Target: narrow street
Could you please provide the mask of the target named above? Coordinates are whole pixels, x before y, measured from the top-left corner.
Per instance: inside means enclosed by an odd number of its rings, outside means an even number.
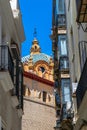
[[[87,130],[87,66],[87,0],[43,0],[45,1],[37,0],[27,0],[29,1],[21,0],[0,0],[0,130]]]

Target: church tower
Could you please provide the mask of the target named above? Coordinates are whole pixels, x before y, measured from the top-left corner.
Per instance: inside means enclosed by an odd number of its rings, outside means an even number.
[[[32,43],[32,45],[30,51],[30,55],[28,55],[22,58],[23,65],[24,67],[24,71],[31,72],[43,78],[47,79],[51,81],[53,81],[53,69],[54,65],[52,57],[44,53],[41,53],[41,49],[38,41],[35,37]]]
[[[41,52],[40,44],[39,43],[36,37],[37,36],[35,36],[32,42],[32,44],[30,50],[30,54],[22,58],[23,65],[24,69],[24,105],[24,111],[25,115],[23,117],[23,121],[22,125],[23,127],[21,128],[25,129],[25,127],[28,129],[33,130],[43,130],[47,129],[49,130],[53,130],[53,129],[55,122],[56,119],[55,114],[55,110],[54,108],[55,104],[54,87],[53,73],[53,69],[54,65],[52,57],[46,54]],[[25,126],[25,122],[27,122],[27,126],[26,126]],[[53,116],[52,117],[52,118],[49,117]],[[32,125],[31,123],[32,121]]]

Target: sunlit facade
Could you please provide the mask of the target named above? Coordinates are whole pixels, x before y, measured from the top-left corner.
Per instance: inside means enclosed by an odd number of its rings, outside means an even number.
[[[24,113],[25,113],[23,117],[22,124],[22,129],[25,130],[29,129],[30,130],[52,130],[55,128],[53,128],[55,124],[56,117],[55,116],[55,104],[54,87],[53,70],[54,65],[52,57],[46,54],[41,52],[40,44],[39,43],[37,39],[38,38],[34,38],[30,51],[30,54],[22,58],[23,65],[24,71]]]

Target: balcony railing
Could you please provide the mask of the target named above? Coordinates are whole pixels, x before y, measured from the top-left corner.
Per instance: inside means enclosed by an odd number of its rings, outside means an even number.
[[[0,71],[9,71],[9,72],[11,76],[12,81],[14,82],[14,65],[12,57],[8,46],[6,45],[1,45],[0,48]]]
[[[16,60],[14,70],[15,70],[14,81],[15,88],[14,93],[17,97],[19,101],[19,106],[18,104],[17,108],[22,108],[23,110],[23,73],[22,66],[21,62],[17,59]]]
[[[13,61],[9,47],[6,45],[1,45],[0,48],[0,71],[8,71],[11,77],[12,81],[14,85],[14,87],[12,91],[12,94],[13,96],[16,95],[19,101],[19,104],[18,108],[22,108],[23,110],[23,76],[22,65],[20,61],[19,62],[19,57],[14,57],[14,63]]]
[[[77,14],[77,22],[81,22],[82,23],[87,22],[87,0],[76,0]]]

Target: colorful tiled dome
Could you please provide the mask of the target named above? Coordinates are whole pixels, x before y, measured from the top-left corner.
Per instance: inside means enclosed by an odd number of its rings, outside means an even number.
[[[50,59],[51,57],[43,53],[38,53],[40,54],[35,54],[26,56],[22,58],[22,62],[25,63],[23,62],[28,62],[30,59],[31,57],[32,59],[33,64],[34,64],[39,61],[44,61],[48,63],[50,62]]]

